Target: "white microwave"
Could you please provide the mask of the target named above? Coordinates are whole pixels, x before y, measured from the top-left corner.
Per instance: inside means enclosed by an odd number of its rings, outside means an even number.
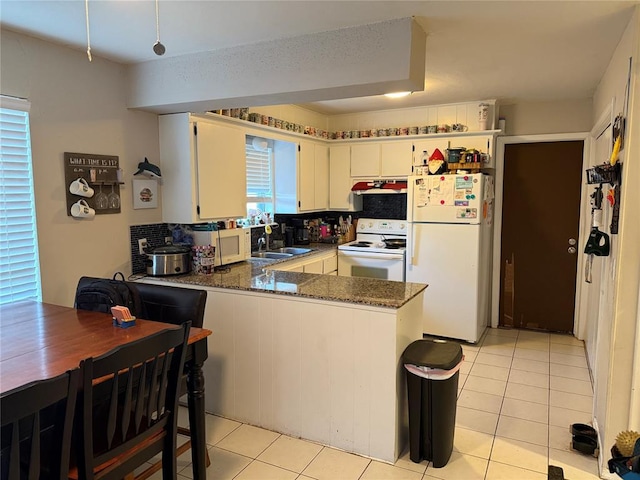
[[[193,231],[194,245],[211,245],[215,246],[215,266],[224,265],[242,261],[251,257],[251,229],[236,228],[213,231]]]

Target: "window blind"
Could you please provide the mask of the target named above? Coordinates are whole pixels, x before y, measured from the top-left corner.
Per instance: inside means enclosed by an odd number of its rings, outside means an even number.
[[[41,300],[41,292],[36,223],[29,123],[28,102],[3,97],[0,106],[0,304],[23,300]]]
[[[246,164],[247,202],[254,202],[259,203],[272,201],[273,193],[273,188],[271,162],[271,154],[272,148],[269,141],[256,137],[246,136]]]

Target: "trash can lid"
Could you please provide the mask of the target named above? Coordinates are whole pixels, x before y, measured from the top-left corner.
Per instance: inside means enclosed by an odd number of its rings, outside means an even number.
[[[445,370],[449,370],[456,366],[462,359],[462,348],[459,344],[451,342],[424,339],[414,341],[407,347],[403,353],[402,358],[403,363],[407,363],[415,365]]]

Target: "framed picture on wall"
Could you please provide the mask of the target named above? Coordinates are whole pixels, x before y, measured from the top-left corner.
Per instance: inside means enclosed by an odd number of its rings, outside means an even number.
[[[158,181],[151,179],[133,179],[133,209],[157,208],[158,204]]]

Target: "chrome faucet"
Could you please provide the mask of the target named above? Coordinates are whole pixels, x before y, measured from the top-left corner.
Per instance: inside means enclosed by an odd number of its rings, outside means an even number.
[[[258,239],[257,244],[258,242],[258,251],[259,253],[262,249],[262,246],[267,244],[266,243],[265,234],[264,234]]]

